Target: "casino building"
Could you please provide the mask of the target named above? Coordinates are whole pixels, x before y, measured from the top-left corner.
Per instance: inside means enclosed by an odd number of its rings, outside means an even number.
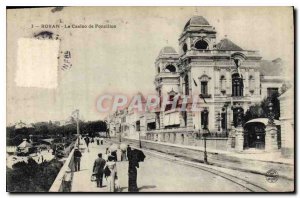
[[[277,59],[273,61],[264,61],[257,50],[245,50],[226,37],[217,42],[217,31],[203,16],[195,16],[187,21],[179,38],[179,49],[178,53],[172,46],[167,46],[161,49],[158,56],[155,61],[155,68],[156,74],[154,82],[156,91],[158,96],[162,96],[166,95],[172,100],[177,97],[185,95],[192,96],[199,96],[197,107],[201,110],[196,112],[186,111],[180,112],[178,108],[172,109],[167,106],[165,110],[152,113],[147,113],[136,118],[130,125],[144,125],[144,131],[145,139],[152,141],[156,141],[187,145],[197,145],[197,138],[201,137],[201,134],[209,132],[211,136],[216,137],[220,140],[217,144],[222,145],[218,148],[225,149],[234,148],[237,138],[233,129],[239,126],[238,115],[239,112],[245,112],[251,105],[260,103],[265,97],[269,96],[275,92],[279,92],[284,80],[283,78],[279,76],[282,63],[281,59]],[[257,147],[256,142],[264,141],[265,134],[254,134],[255,138],[248,141],[253,141],[248,144]],[[247,137],[243,136],[243,141],[247,142]],[[180,106],[182,101],[179,100],[178,107]],[[190,107],[191,103],[187,103],[187,107]],[[120,132],[126,133],[126,129]]]

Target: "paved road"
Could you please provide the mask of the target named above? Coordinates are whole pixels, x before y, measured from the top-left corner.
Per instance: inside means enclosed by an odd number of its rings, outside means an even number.
[[[219,176],[207,171],[177,163],[161,158],[159,158],[153,155],[147,155],[145,162],[140,163],[140,167],[138,170],[138,177],[137,181],[140,192],[178,192],[182,191],[199,192],[208,192],[233,191],[246,192],[250,190],[241,185],[237,184],[221,176]],[[109,146],[109,142],[105,144],[107,145],[99,146],[95,144],[90,145],[90,151],[83,153],[80,171],[74,173],[72,188],[72,192],[104,192],[109,190],[106,187],[102,188],[97,188],[95,182],[91,182],[90,179],[92,172],[93,163],[96,158],[98,153],[100,152],[104,153],[105,148]],[[128,162],[124,161],[125,162],[118,162],[117,167],[120,187],[120,191],[124,192],[128,192]]]

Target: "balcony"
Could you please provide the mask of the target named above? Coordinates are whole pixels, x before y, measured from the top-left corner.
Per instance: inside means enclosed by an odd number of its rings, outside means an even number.
[[[193,50],[189,50],[182,56],[230,56],[235,53],[238,52],[242,53],[248,57],[260,57],[260,55],[258,51],[251,51],[247,50],[239,51],[235,51],[217,50],[205,50],[191,49]]]
[[[162,73],[158,73],[156,76],[156,79],[159,78],[172,77],[170,78],[179,77],[180,76],[179,72],[160,72]]]

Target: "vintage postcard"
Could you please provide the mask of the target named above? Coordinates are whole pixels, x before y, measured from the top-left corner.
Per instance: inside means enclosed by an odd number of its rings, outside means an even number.
[[[7,66],[6,187],[7,192],[205,192],[295,192],[295,170],[294,76],[294,7],[57,7],[21,8],[7,7]]]

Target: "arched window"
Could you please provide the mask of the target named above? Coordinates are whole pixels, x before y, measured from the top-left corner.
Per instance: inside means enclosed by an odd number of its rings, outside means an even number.
[[[221,75],[220,80],[220,86],[221,92],[225,93],[226,91],[226,83],[225,85],[226,80],[224,75]]]
[[[176,67],[172,65],[167,65],[169,66],[165,67],[165,72],[176,72]]]
[[[187,44],[185,43],[182,48],[183,52],[186,53],[187,51]]]
[[[207,42],[203,40],[200,40],[196,42],[195,47],[196,49],[205,50],[208,48],[208,43]]]
[[[232,96],[243,96],[243,80],[238,73],[236,73],[232,75]]]

